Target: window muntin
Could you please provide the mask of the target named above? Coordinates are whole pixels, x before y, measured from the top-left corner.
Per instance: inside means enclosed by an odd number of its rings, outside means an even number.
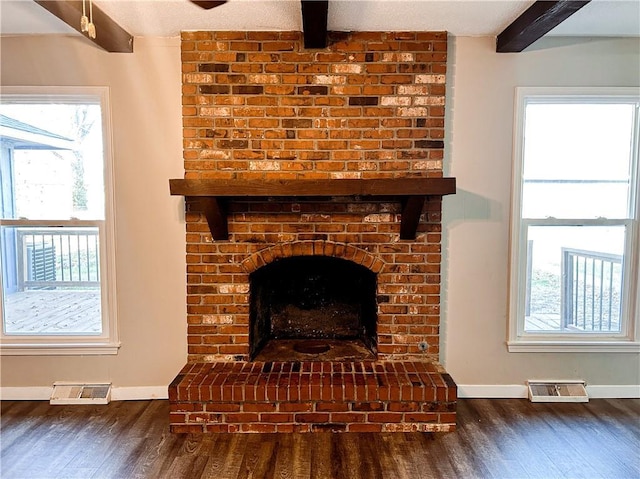
[[[518,89],[517,101],[516,158],[514,166],[514,200],[512,224],[510,320],[509,346],[516,351],[518,343],[534,342],[630,341],[635,338],[637,274],[637,218],[638,106],[640,102],[636,92],[617,90],[613,95],[603,92],[570,94],[556,89]]]
[[[44,354],[48,352],[94,354],[115,353],[118,347],[115,311],[115,285],[113,279],[113,244],[110,141],[107,88],[4,88],[0,104],[2,119],[2,203],[0,225],[0,241],[2,245],[2,354]],[[22,299],[31,296],[25,304]],[[22,294],[21,302],[15,300]]]

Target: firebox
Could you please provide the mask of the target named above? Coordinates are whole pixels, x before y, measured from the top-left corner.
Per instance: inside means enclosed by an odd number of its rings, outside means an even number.
[[[258,269],[250,275],[250,323],[249,338],[251,359],[264,361],[315,360],[327,361],[375,359],[377,350],[376,328],[377,316],[376,293],[376,274],[367,268],[348,260],[327,256],[293,256],[276,260]]]

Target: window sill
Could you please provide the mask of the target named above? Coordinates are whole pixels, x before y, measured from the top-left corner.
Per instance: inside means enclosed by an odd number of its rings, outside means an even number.
[[[121,343],[106,342],[104,343],[17,343],[9,344],[5,343],[0,346],[0,356],[59,356],[82,355],[117,355]]]
[[[508,352],[522,352],[526,353],[533,352],[562,352],[573,353],[577,352],[626,353],[640,353],[640,342],[634,341],[596,341],[592,340],[586,341],[570,341],[528,340],[522,340],[518,341],[507,341]]]

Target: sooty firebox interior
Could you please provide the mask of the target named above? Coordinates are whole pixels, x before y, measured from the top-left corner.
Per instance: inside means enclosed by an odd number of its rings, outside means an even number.
[[[376,325],[377,317],[376,294],[376,274],[365,267],[347,260],[325,256],[294,256],[277,260],[255,271],[250,277],[250,355],[252,360],[274,361],[291,360],[333,360],[376,359]]]

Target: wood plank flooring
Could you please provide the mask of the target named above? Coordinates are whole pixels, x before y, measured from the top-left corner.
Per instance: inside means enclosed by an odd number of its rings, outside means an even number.
[[[168,401],[136,401],[114,402],[107,406],[51,406],[46,402],[6,401],[1,404],[0,455],[0,475],[3,479],[106,478],[237,479],[287,478],[340,479],[506,478],[640,478],[640,400],[593,400],[585,404],[533,404],[523,399],[493,400],[476,399],[458,401],[458,431],[451,433],[432,434],[414,433],[359,433],[174,435],[168,432]]]

